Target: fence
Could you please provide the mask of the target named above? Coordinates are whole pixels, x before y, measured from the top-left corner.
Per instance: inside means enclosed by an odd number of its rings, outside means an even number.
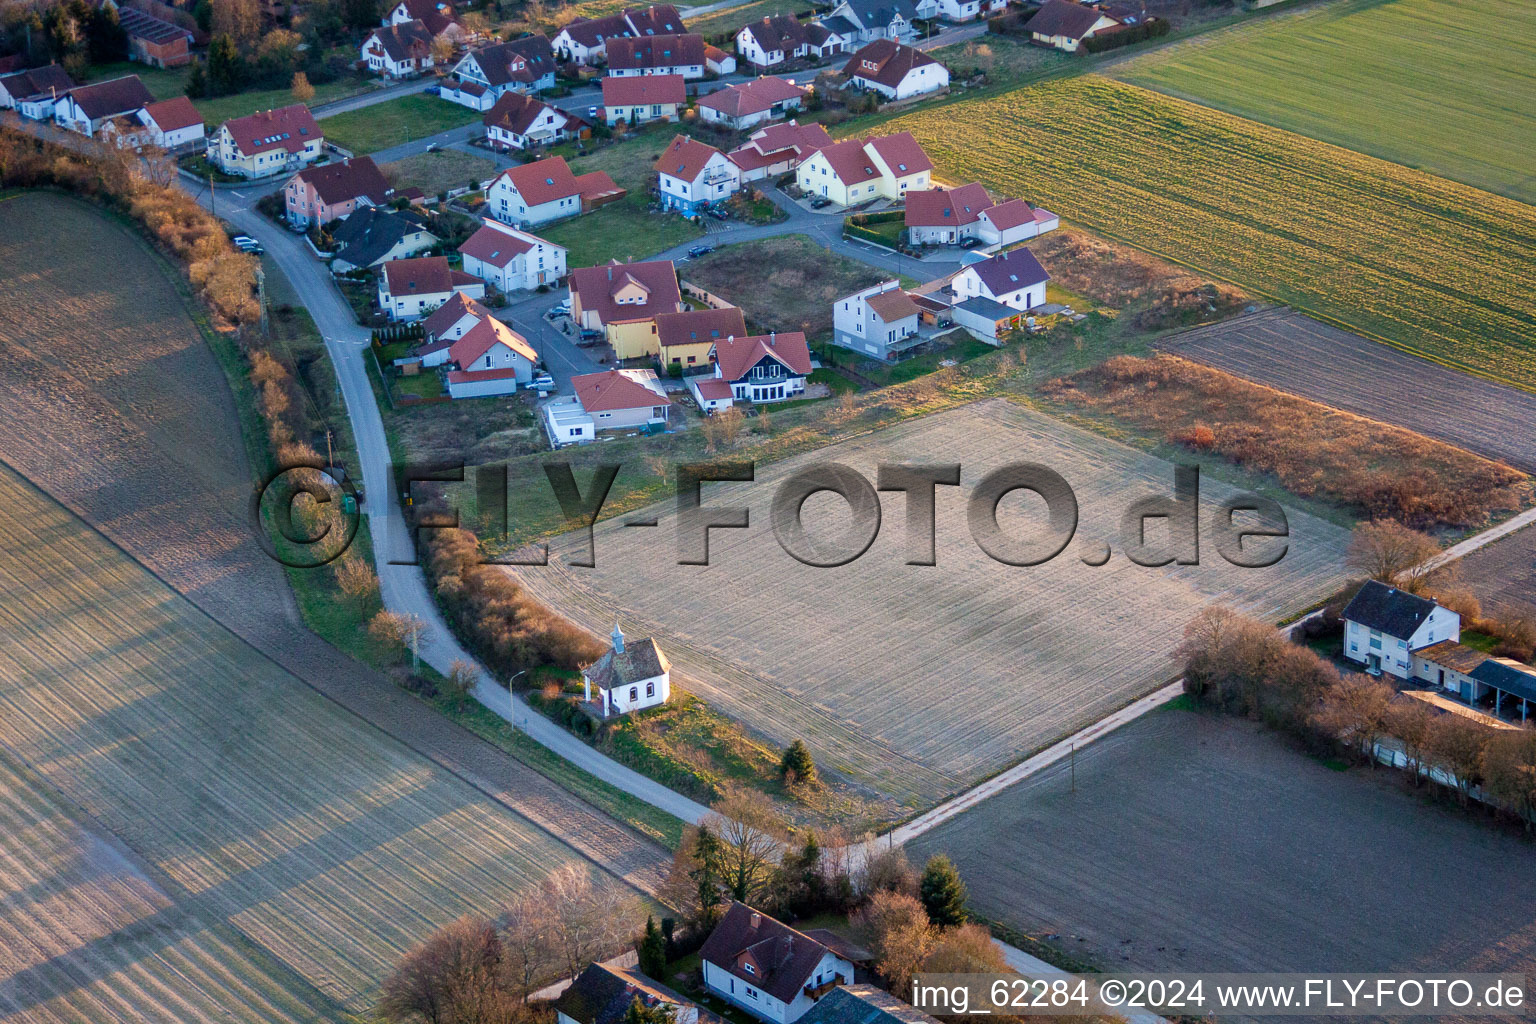
[[[686,281],[680,281],[680,289],[685,296],[696,298],[715,309],[724,309],[733,308],[734,304],[727,301],[701,287]]]

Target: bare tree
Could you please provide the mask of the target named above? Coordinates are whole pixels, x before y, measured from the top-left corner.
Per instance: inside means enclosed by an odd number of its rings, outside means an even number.
[[[1457,714],[1448,714],[1432,719],[1426,746],[1426,760],[1443,773],[1453,777],[1460,802],[1465,805],[1482,766],[1484,749],[1490,740],[1492,731],[1486,726]]]
[[[258,0],[213,0],[211,31],[213,35],[228,34],[242,50],[248,49],[255,43],[260,33],[261,15]]]
[[[882,892],[894,892],[916,897],[920,874],[909,861],[902,848],[880,850],[873,853],[866,859],[860,882],[860,891],[866,895]]]
[[[967,923],[946,930],[938,940],[923,965],[923,970],[935,973],[979,973],[1000,974],[1010,971],[1002,950],[985,927],[974,923]]]
[[[433,39],[430,48],[431,56],[436,63],[441,64],[448,62],[452,58],[455,49],[454,44],[446,35],[439,35]]]
[[[525,1001],[537,984],[556,963],[551,946],[552,909],[537,892],[528,892],[517,898],[504,912],[500,930],[506,987],[519,1000]]]
[[[711,828],[723,847],[721,854],[724,882],[732,897],[750,904],[767,891],[783,851],[784,824],[770,798],[759,791],[737,789],[729,792],[713,806],[705,823]]]
[[[419,670],[420,647],[431,639],[430,629],[423,619],[410,614],[380,610],[369,623],[369,633],[383,644],[398,654],[407,650],[411,651],[413,671]]]
[[[1416,592],[1429,582],[1424,576],[1411,571],[1439,553],[1439,546],[1431,537],[1390,520],[1375,520],[1356,527],[1352,534],[1346,557],[1347,565],[1373,579]]]
[[[934,947],[937,937],[920,902],[911,895],[881,890],[875,893],[857,916],[856,923],[875,955],[878,971],[894,991],[903,991],[912,976],[922,965]]]
[[[562,961],[568,976],[573,978],[590,962],[627,941],[637,929],[638,901],[613,885],[594,886],[586,868],[578,862],[568,862],[548,875],[540,885],[540,897],[550,909],[549,933],[552,948]]]
[[[384,981],[378,1011],[383,1018],[393,1024],[498,1024],[511,1019],[516,1006],[500,982],[501,949],[496,930],[486,921],[465,916],[437,931],[421,946],[407,954]]]
[[[1482,770],[1485,788],[1489,795],[1523,821],[1527,832],[1532,831],[1536,810],[1536,729],[1500,730],[1490,739],[1483,753]]]
[[[338,587],[344,595],[357,603],[359,617],[366,614],[369,606],[379,593],[379,582],[373,570],[364,559],[356,555],[346,555],[332,563],[332,569]]]
[[[1415,787],[1422,785],[1426,766],[1426,755],[1434,714],[1419,700],[1406,699],[1392,703],[1389,711],[1387,724],[1389,732],[1400,741],[1411,777]]]
[[[1319,708],[1313,713],[1312,722],[1319,729],[1368,759],[1373,768],[1376,763],[1375,746],[1387,730],[1390,707],[1396,691],[1390,684],[1358,674],[1351,674],[1340,679],[1329,687]]]

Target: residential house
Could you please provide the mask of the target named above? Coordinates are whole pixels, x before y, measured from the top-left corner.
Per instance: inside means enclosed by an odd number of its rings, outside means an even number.
[[[567,249],[539,237],[487,219],[481,227],[460,246],[458,251],[462,254],[464,271],[483,280],[503,292],[534,289],[559,282],[567,272]]]
[[[451,346],[482,321],[492,318],[492,312],[481,303],[460,292],[454,292],[452,296],[422,321],[423,342],[397,363],[418,360],[424,368],[438,366],[448,362]]]
[[[482,318],[447,349],[445,380],[451,399],[483,397],[515,393],[519,386],[528,384],[533,378],[539,356],[524,337],[493,316]]]
[[[456,45],[467,39],[467,34],[457,21],[454,9],[443,0],[401,0],[391,8],[383,21],[383,25],[401,25],[414,21],[422,22],[433,38],[444,37]]]
[[[74,87],[74,82],[59,64],[50,64],[43,67],[11,72],[0,77],[0,108],[17,110],[23,117],[33,120],[51,119],[56,101]]]
[[[1021,248],[1006,252],[1002,252],[964,267],[953,277],[949,284],[957,304],[976,295],[1020,311],[1025,312],[1044,303],[1049,275],[1028,249]]]
[[[723,339],[747,335],[743,312],[738,307],[725,307],[656,314],[655,320],[658,343],[657,361],[664,371],[676,368],[680,371],[709,365],[713,358],[715,345]]]
[[[766,15],[761,19],[744,25],[735,35],[736,50],[739,55],[760,69],[774,67],[791,60],[803,59],[809,54],[810,42],[806,26],[790,13]]]
[[[769,1024],[794,1024],[834,987],[854,982],[853,964],[819,941],[739,902],[733,900],[700,950],[704,985],[708,990]]]
[[[938,0],[937,17],[950,22],[961,23],[976,20],[982,13],[983,0]],[[999,11],[1007,7],[1006,0],[987,0],[987,13],[991,14],[995,10]]]
[[[797,171],[797,183],[803,191],[830,198],[837,204],[849,207],[879,198],[904,199],[909,192],[929,188],[933,164],[909,131],[886,136],[846,140],[822,148],[801,163]]]
[[[1012,199],[983,210],[973,228],[973,235],[988,245],[1008,246],[1056,229],[1059,225],[1059,218],[1049,211],[1035,207],[1022,199]]]
[[[1034,42],[1072,53],[1077,52],[1084,40],[1100,33],[1117,27],[1120,22],[1096,8],[1064,0],[1047,0],[1024,27]]]
[[[953,189],[939,188],[909,192],[904,213],[904,223],[908,239],[913,245],[956,245],[975,236],[981,215],[994,206],[984,187],[977,182]]]
[[[717,342],[715,348],[715,377],[730,386],[732,400],[762,404],[792,399],[803,395],[806,379],[811,371],[809,350],[803,332],[778,332],[757,336],[738,336]]]
[[[845,22],[851,42],[856,46],[882,38],[911,43],[918,33],[914,21],[935,18],[938,13],[938,0],[842,0],[821,22],[829,27],[835,27],[843,35]]]
[[[834,344],[882,360],[890,360],[919,343],[919,308],[896,280],[887,280],[836,301],[834,305]]]
[[[584,700],[593,713],[604,719],[664,704],[670,697],[670,664],[652,637],[647,637],[628,643],[617,622],[611,635],[611,648],[594,663],[582,671]],[[654,406],[648,413],[644,407],[605,409],[609,398],[622,401],[645,400],[638,391],[649,391],[652,404],[659,396],[649,387],[619,370],[573,378],[578,397],[586,409],[589,399],[593,404],[588,414],[610,412],[609,425],[600,425],[600,429],[643,424],[613,422],[625,413],[652,416],[659,408],[663,419],[670,402],[662,395],[663,406]],[[625,397],[626,391],[635,397]]]
[[[579,19],[566,25],[553,40],[553,47],[564,59],[584,66],[606,60],[608,43],[611,39],[682,34],[687,30],[675,6],[663,4],[644,8],[629,8],[619,14],[604,17]]]
[[[364,41],[360,50],[362,60],[371,71],[386,78],[399,79],[411,78],[434,66],[436,62],[432,52],[434,36],[423,21],[413,20],[374,29]]]
[[[422,217],[412,210],[397,210],[364,205],[329,230],[337,246],[331,265],[332,272],[338,274],[377,267],[387,262],[412,257],[437,244],[440,240],[429,231]]]
[[[181,67],[191,62],[190,48],[195,40],[191,30],[137,8],[113,4],[118,14],[119,22],[129,40],[129,58],[154,67],[166,68]]]
[[[487,142],[492,148],[504,151],[512,149],[522,150],[554,144],[578,135],[585,126],[584,122],[556,107],[519,92],[505,92],[483,116]]]
[[[558,1024],[623,1024],[630,1007],[637,998],[646,1009],[666,1008],[670,1012],[672,1024],[700,1024],[701,1018],[714,1022],[714,1014],[702,1013],[696,1004],[641,973],[631,963],[632,955],[601,963],[591,964],[568,985],[554,1003]]]
[[[937,1020],[877,987],[862,983],[835,987],[801,1017],[800,1024],[940,1024]],[[818,937],[817,930],[807,932],[814,937]]]
[[[903,100],[945,89],[949,86],[949,71],[943,64],[918,49],[888,39],[880,39],[869,43],[857,51],[842,69],[851,87],[877,92],[890,100]]]
[[[137,124],[139,111],[156,100],[136,75],[129,75],[96,83],[75,87],[58,99],[53,106],[53,121],[61,127],[91,137],[109,120],[119,117],[127,117]]]
[[[677,135],[654,165],[659,177],[659,190],[662,207],[692,217],[703,209],[726,200],[740,190],[740,169],[718,149],[687,136]]]
[[[488,187],[486,209],[495,219],[519,227],[531,227],[578,215],[582,210],[582,190],[563,157],[555,156],[505,169]]]
[[[632,34],[636,37],[682,34],[687,31],[677,8],[669,4],[660,4],[642,8],[628,8],[622,14]]]
[[[687,102],[685,78],[678,75],[657,75],[634,78],[606,76],[602,82],[602,91],[605,122],[610,126],[622,124],[642,124],[657,120],[678,121],[680,110]]]
[[[155,145],[168,150],[178,150],[205,142],[205,130],[202,116],[186,96],[179,96],[148,104],[139,113],[139,121],[148,130],[149,140]]]
[[[653,369],[615,369],[572,377],[575,409],[564,408],[551,418],[552,434],[558,444],[594,439],[597,430],[636,429],[655,430],[665,428],[672,404]],[[580,433],[574,432],[578,426],[584,428]]]
[[[802,108],[810,89],[796,85],[779,77],[769,76],[729,86],[704,96],[697,101],[697,108],[701,119],[708,123],[720,124],[733,129],[742,130],[767,121],[781,119]]]
[[[705,44],[702,36],[695,34],[679,34],[636,37],[611,40],[607,48],[607,74],[614,77],[628,77],[666,75],[678,75],[685,79],[699,79],[705,76]]]
[[[729,152],[728,156],[741,170],[742,181],[748,182],[779,175],[795,169],[813,153],[834,143],[821,124],[814,122],[802,125],[792,120],[786,123],[773,124],[755,131],[743,145]]]
[[[584,330],[604,330],[618,360],[634,359],[658,355],[659,349],[654,318],[661,313],[680,312],[688,308],[682,299],[673,263],[670,259],[626,264],[614,262],[607,265],[573,270],[569,279],[571,318]]]
[[[1414,676],[1414,651],[1445,641],[1460,641],[1460,615],[1431,600],[1372,579],[1362,586],[1343,611],[1344,631],[1343,653],[1345,657],[1364,666],[1367,672],[1374,674],[1386,673],[1402,680]]]
[[[322,153],[323,135],[307,107],[301,103],[264,111],[225,122],[209,145],[209,160],[226,173],[253,178],[295,171],[314,162]]]
[[[378,305],[391,321],[413,321],[435,310],[446,302],[457,292],[475,299],[483,299],[485,295],[484,282],[466,273],[450,268],[446,256],[426,256],[384,262],[378,283]]]
[[[296,173],[284,186],[286,218],[291,226],[301,229],[314,225],[325,225],[348,216],[360,206],[379,206],[385,204],[393,194],[393,190],[372,158],[367,155],[307,168]]]
[[[549,39],[542,34],[533,34],[521,38],[484,47],[466,54],[453,69],[453,81],[442,84],[439,89],[440,97],[483,111],[490,109],[501,96],[510,92],[533,94],[554,89],[556,77],[556,61]]]

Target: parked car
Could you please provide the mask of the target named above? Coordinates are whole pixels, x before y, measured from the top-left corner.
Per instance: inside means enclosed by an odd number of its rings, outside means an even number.
[[[984,244],[982,239],[974,237],[963,240],[961,244],[961,248],[966,249],[972,249]]]
[[[264,247],[254,239],[247,236],[241,235],[236,236],[232,239],[233,243],[243,252],[259,256],[265,253]]]
[[[425,152],[428,153],[440,152],[441,148],[440,144],[434,142],[429,144],[426,148]]]
[[[714,246],[708,245],[698,245],[688,249],[688,257],[699,257],[714,252]]]
[[[587,115],[588,119],[595,119],[598,115],[599,111],[599,107],[594,105],[587,108]]]
[[[528,388],[542,392],[554,390],[555,386],[555,382],[551,375],[544,373],[533,378],[527,385]]]
[[[810,205],[815,209],[820,209],[833,204],[829,197],[817,197],[812,200]]]
[[[561,301],[552,308],[550,313],[555,316],[569,316],[571,313],[571,307],[570,300],[566,299]]]
[[[710,216],[718,220],[726,220],[730,218],[731,214],[727,209],[720,207],[710,207],[707,211]]]

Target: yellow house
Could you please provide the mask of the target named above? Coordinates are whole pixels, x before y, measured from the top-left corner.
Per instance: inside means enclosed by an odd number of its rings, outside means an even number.
[[[742,312],[736,306],[660,314],[655,317],[658,347],[657,361],[663,371],[670,371],[674,366],[685,373],[711,364],[711,356],[716,343],[735,337],[745,337],[747,333]]]
[[[264,111],[225,122],[208,146],[208,158],[227,174],[258,178],[281,173],[290,174],[312,163],[322,155],[323,135],[307,107],[300,103],[282,108]]]
[[[673,263],[669,260],[626,264],[613,262],[605,266],[578,269],[570,274],[571,316],[582,330],[604,330],[617,359],[621,361],[655,356],[660,352],[655,318],[660,314],[679,313],[687,308],[682,299]]]
[[[908,192],[930,188],[933,165],[913,136],[906,132],[885,136],[845,140],[820,150],[801,163],[797,171],[797,185],[807,193],[828,198],[838,205],[854,206],[880,198],[903,200]]]

